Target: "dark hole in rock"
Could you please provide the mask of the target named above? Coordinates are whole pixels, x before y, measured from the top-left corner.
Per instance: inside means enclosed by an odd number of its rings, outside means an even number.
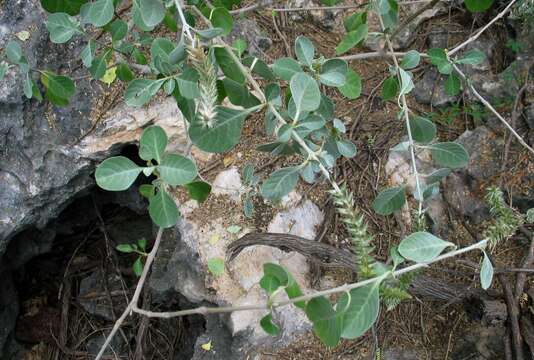
[[[118,244],[134,243],[140,238],[146,238],[149,250],[154,240],[154,227],[146,211],[146,204],[134,186],[132,190],[120,193],[108,193],[95,188],[89,193],[76,199],[54,220],[44,229],[30,228],[17,235],[11,242],[1,264],[0,273],[6,284],[12,282],[14,286],[9,293],[5,291],[6,285],[0,290],[0,304],[12,304],[12,309],[5,308],[11,318],[6,320],[4,312],[0,311],[0,319],[4,327],[10,319],[12,325],[3,350],[0,346],[0,359],[19,359],[34,353],[31,358],[52,359],[51,354],[58,354],[59,359],[94,358],[104,340],[104,335],[114,325],[114,319],[120,316],[137,283],[137,278],[131,269],[137,255],[120,253],[115,249]],[[190,316],[177,319],[151,319],[142,338],[144,358],[165,359],[192,359],[196,339],[205,332],[206,325],[203,316]],[[142,320],[141,316],[130,316],[114,339],[109,354],[122,359],[133,359],[139,337],[138,332]],[[159,304],[152,301],[150,293],[142,295],[142,307],[157,311],[174,310],[195,307],[182,296],[176,294],[169,303]],[[137,147],[124,148],[123,154],[134,160]]]

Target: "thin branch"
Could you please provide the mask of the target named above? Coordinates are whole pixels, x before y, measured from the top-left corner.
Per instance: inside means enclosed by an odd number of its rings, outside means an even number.
[[[108,335],[105,341],[95,359],[96,360],[100,360],[111,341],[116,333],[120,328],[126,317],[132,313],[133,309],[137,307],[139,298],[142,290],[145,283],[153,261],[160,245],[163,232],[163,228],[159,228],[155,241],[154,245],[151,251],[148,255],[140,278],[138,282],[133,296],[123,313],[115,323],[111,331]]]
[[[485,31],[494,23],[505,15],[510,9],[517,0],[512,0],[499,14],[490,21],[483,27],[473,35],[470,37],[465,41],[448,52],[448,55],[451,56],[457,52],[462,49],[470,43],[474,41]]]
[[[528,145],[518,133],[514,129],[494,108],[486,99],[484,99],[474,87],[467,77],[460,69],[456,64],[452,63],[454,69],[467,84],[474,96],[495,115],[516,138],[520,144],[533,154],[534,154],[534,149]]]
[[[420,177],[417,168],[415,152],[415,148],[414,141],[412,136],[411,129],[409,114],[409,110],[405,95],[401,93],[400,98],[402,105],[402,109],[405,121],[405,125],[407,130],[410,152],[412,166],[412,170],[414,174],[416,187],[416,192],[418,200],[418,215],[422,217],[423,209],[423,200],[421,184]],[[400,67],[391,42],[389,35],[385,34],[385,40],[389,50],[390,55],[394,63],[396,70],[398,79],[400,84],[402,85],[402,80],[401,75],[399,71]],[[381,14],[378,14],[378,18],[380,22],[382,30],[385,33],[385,28],[383,20]]]
[[[419,263],[376,277],[355,283],[347,284],[337,287],[281,301],[274,301],[272,304],[266,303],[259,305],[232,306],[224,307],[206,307],[204,306],[196,308],[171,312],[154,312],[136,308],[131,309],[140,314],[151,317],[160,318],[170,318],[198,314],[204,315],[209,314],[256,310],[267,310],[271,308],[276,308],[303,301],[307,301],[317,297],[345,292],[371,284],[377,281],[381,281],[387,276],[397,277],[406,273],[425,268],[434,263],[438,262],[475,250],[483,250],[487,245],[488,239],[484,240],[463,248],[446,253],[426,263]]]

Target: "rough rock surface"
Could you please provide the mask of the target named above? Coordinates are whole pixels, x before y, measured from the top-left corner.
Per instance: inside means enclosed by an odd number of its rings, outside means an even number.
[[[239,256],[230,263],[225,263],[225,272],[220,276],[215,276],[208,271],[207,263],[210,259],[219,258],[224,259],[226,246],[241,235],[254,230],[244,227],[236,234],[227,231],[228,226],[242,224],[239,201],[234,189],[229,193],[221,194],[207,201],[215,201],[225,208],[236,209],[219,216],[202,215],[196,202],[192,200],[180,205],[183,219],[171,235],[164,239],[160,253],[154,265],[154,271],[149,285],[154,297],[162,300],[172,298],[174,293],[181,293],[190,301],[195,303],[206,302],[219,305],[235,305],[258,304],[266,301],[266,296],[258,284],[263,274],[263,264],[267,262],[277,263],[287,268],[292,273],[304,292],[311,292],[308,276],[309,267],[304,257],[296,253],[287,253],[275,248],[263,246],[256,246],[245,249]],[[311,328],[303,312],[294,307],[286,307],[282,312],[275,311],[274,317],[280,324],[283,331],[279,338],[273,338],[264,333],[259,324],[259,320],[265,315],[265,311],[254,311],[236,312],[226,316],[224,322],[234,339],[233,351],[243,346],[253,346],[273,341],[279,345],[286,344],[298,334]],[[266,231],[295,234],[312,240],[315,236],[315,228],[323,222],[323,212],[309,200],[302,201],[299,194],[293,193],[282,202],[280,211],[276,213],[268,226]],[[217,176],[216,185],[226,188],[233,184],[240,184],[239,175],[236,168],[230,168]],[[202,209],[212,205],[203,203]],[[232,179],[230,183],[219,179]]]
[[[248,46],[248,53],[253,56],[261,57],[272,45],[272,40],[268,36],[268,35],[261,31],[256,21],[250,19],[246,19],[238,19],[234,22],[234,26],[231,33],[228,36],[228,43],[232,44],[236,39],[244,39]]]

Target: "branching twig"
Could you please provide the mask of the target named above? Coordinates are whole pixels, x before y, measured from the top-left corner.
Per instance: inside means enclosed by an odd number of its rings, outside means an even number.
[[[523,139],[505,119],[495,109],[485,98],[481,96],[477,90],[474,87],[465,74],[461,71],[457,65],[453,63],[452,65],[454,69],[467,84],[474,96],[496,116],[508,129],[516,138],[520,144],[533,154],[534,154],[534,149],[527,144]]]
[[[494,23],[505,15],[510,9],[517,0],[513,0],[505,7],[506,8],[502,11],[477,32],[462,43],[457,46],[448,52],[448,55],[451,56],[457,52],[462,49],[470,43],[474,41],[485,31]]]

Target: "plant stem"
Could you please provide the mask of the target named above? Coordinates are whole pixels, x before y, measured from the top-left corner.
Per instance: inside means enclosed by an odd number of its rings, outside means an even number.
[[[138,282],[133,296],[123,313],[115,323],[111,331],[108,335],[105,341],[95,359],[96,360],[100,360],[104,353],[106,349],[128,315],[130,315],[138,305],[138,301],[142,290],[145,283],[152,264],[155,258],[157,252],[160,245],[163,232],[163,228],[159,228],[156,237],[154,245],[147,257],[146,262],[143,268],[143,271]]]
[[[133,311],[146,316],[158,318],[170,318],[196,314],[206,315],[207,314],[236,312],[241,311],[260,310],[285,306],[291,304],[302,301],[307,301],[317,297],[329,295],[348,291],[368,285],[382,280],[389,275],[396,277],[417,270],[427,267],[432,264],[438,262],[475,250],[482,250],[486,248],[488,240],[484,239],[472,245],[443,254],[426,263],[418,263],[406,267],[383,275],[358,282],[344,285],[337,287],[281,301],[256,305],[235,306],[221,307],[206,307],[204,306],[196,308],[171,312],[156,312],[140,309],[136,307],[132,309]]]
[[[416,186],[416,191],[418,202],[418,216],[421,216],[423,212],[423,198],[422,194],[421,187],[420,177],[417,169],[415,153],[415,148],[411,130],[408,105],[406,99],[405,94],[401,94],[400,97],[402,105],[402,110],[405,121],[405,125],[407,130],[409,142],[410,153],[412,165],[412,170],[414,174]],[[394,63],[396,70],[399,83],[402,88],[402,80],[399,72],[400,67],[391,42],[389,35],[385,33],[385,37],[386,43],[388,47],[389,53]],[[381,25],[382,31],[386,32],[383,20],[381,15],[377,12],[378,17]]]

